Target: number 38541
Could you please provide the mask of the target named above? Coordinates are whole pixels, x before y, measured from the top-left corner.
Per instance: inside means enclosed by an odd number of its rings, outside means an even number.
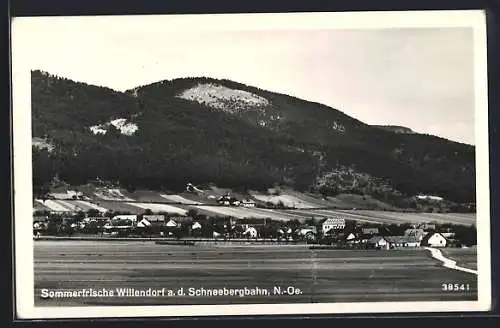
[[[442,291],[457,292],[464,291],[468,291],[471,289],[469,284],[455,283],[444,283],[440,286],[442,287]]]

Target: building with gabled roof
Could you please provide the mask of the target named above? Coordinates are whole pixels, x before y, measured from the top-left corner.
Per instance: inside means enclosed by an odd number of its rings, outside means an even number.
[[[429,233],[422,239],[421,244],[422,246],[437,247],[446,247],[448,240],[442,234],[437,232],[432,232],[434,233]]]
[[[345,228],[346,223],[344,218],[336,217],[334,218],[327,218],[322,224],[322,231],[324,234],[332,230],[343,229]]]
[[[408,236],[417,238],[418,240],[422,240],[425,235],[428,233],[423,230],[424,229],[414,228],[409,228],[411,229],[406,229],[404,232],[404,236]]]

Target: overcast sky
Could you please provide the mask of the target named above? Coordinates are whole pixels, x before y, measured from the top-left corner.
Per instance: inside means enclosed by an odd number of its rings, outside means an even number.
[[[30,21],[31,67],[75,80],[108,87],[121,91],[160,80],[191,76],[204,76],[229,79],[269,90],[288,94],[304,99],[322,103],[338,109],[368,124],[401,125],[419,132],[431,134],[474,145],[473,28],[431,28],[345,29],[233,30],[215,30],[205,27],[175,30],[170,24],[153,24],[146,19],[132,22],[107,20],[85,21],[70,18],[62,19],[47,18]]]

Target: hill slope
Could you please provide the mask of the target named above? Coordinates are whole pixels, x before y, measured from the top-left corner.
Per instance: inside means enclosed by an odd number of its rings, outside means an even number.
[[[168,189],[173,190],[184,188],[187,181],[194,183],[215,183],[223,187],[262,190],[277,184],[331,195],[344,192],[369,194],[386,200],[399,201],[417,193],[432,193],[460,202],[475,200],[475,182],[474,147],[427,135],[396,133],[368,125],[327,106],[225,80],[205,78],[189,78],[158,82],[122,93],[61,78],[35,70],[32,75],[33,135],[41,146],[34,146],[35,185],[39,188],[47,185],[54,175],[72,184],[82,184],[97,176],[103,179],[116,180],[128,188]]]

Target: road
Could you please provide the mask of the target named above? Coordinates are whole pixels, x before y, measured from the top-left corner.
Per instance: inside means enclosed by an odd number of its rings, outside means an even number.
[[[190,246],[158,245],[152,242],[141,242],[35,241],[34,251],[35,283],[35,306],[132,305],[275,303],[410,301],[477,300],[477,284],[475,275],[444,268],[424,250],[394,250],[388,251],[366,250],[311,250],[304,246],[222,246]],[[162,289],[178,291],[183,286],[186,296],[130,297],[91,297],[42,299],[41,294],[42,289],[49,291],[76,291],[84,288],[109,291],[118,288],[133,288],[137,290]],[[216,288],[237,289],[258,287],[261,291],[267,289],[270,295],[243,296],[188,296],[189,288],[202,289]],[[469,291],[441,292],[441,283],[458,283],[469,284]],[[273,294],[275,285],[285,290],[290,286],[292,292],[299,295]]]

